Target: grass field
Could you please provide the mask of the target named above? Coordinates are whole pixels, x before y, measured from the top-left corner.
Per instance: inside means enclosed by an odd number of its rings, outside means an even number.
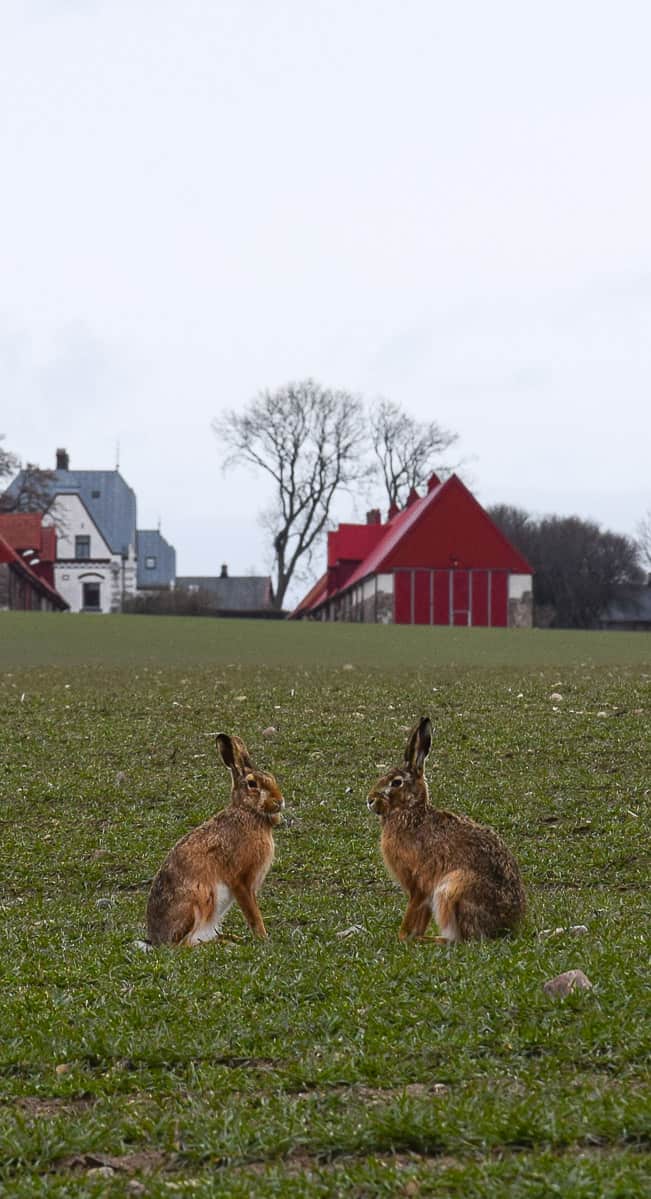
[[[648,970],[651,640],[647,635],[407,629],[132,617],[32,616],[1,613],[0,666],[2,670],[0,1048],[0,1195],[460,1196],[649,1196],[651,1172],[651,990]],[[386,875],[378,852],[378,824],[367,812],[364,797],[381,764],[397,760],[408,725],[426,711],[435,723],[435,743],[428,767],[432,799],[497,827],[521,861],[531,903],[526,927],[513,940],[445,949],[396,941],[404,900]],[[237,909],[226,925],[242,939],[191,950],[139,952],[148,881],[174,840],[228,800],[228,776],[215,755],[214,732],[241,733],[260,765],[275,771],[287,799],[287,820],[276,836],[277,857],[260,899],[270,940],[255,943]],[[585,970],[595,989],[558,1001],[542,992],[543,981],[574,966]],[[583,935],[538,936],[542,929],[586,924]]]

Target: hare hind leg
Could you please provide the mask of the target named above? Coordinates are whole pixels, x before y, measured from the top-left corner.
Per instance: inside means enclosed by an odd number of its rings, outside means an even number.
[[[465,901],[465,897],[472,888],[474,877],[471,872],[463,869],[456,869],[447,873],[435,887],[432,896],[432,907],[440,933],[439,942],[455,943],[466,938],[459,922],[460,909]]]
[[[508,930],[508,921],[503,919],[499,904],[499,899],[489,885],[483,885],[478,881],[474,881],[462,894],[457,901],[455,914],[460,939],[466,941],[497,937]]]
[[[218,883],[212,893],[205,897],[204,902],[197,903],[195,924],[185,943],[191,945],[208,942],[215,939],[221,935],[222,922],[234,901],[234,896],[229,887],[224,884]]]

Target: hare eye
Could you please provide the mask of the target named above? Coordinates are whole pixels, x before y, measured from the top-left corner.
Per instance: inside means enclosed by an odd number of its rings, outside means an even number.
[[[247,777],[246,781],[248,788],[252,790],[257,788],[257,784],[255,778],[251,777]]]
[[[391,787],[396,788],[402,786],[404,780],[400,777],[394,777],[391,782]]]

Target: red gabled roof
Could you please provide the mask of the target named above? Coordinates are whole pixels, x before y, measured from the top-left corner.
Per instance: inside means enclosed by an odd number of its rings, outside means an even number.
[[[295,609],[295,614],[313,610],[332,596],[342,594],[364,579],[379,573],[400,568],[433,568],[448,569],[452,566],[503,569],[516,573],[532,574],[532,567],[513,546],[457,476],[453,474],[442,483],[433,477],[427,494],[420,497],[413,491],[406,507],[397,513],[384,525],[343,525],[328,537],[328,570]],[[358,563],[350,573],[344,571],[337,586],[337,567],[344,559]],[[362,558],[359,552],[365,544],[368,550]]]
[[[0,535],[0,563],[7,563],[24,576],[36,590],[47,595],[56,606],[62,609],[70,607],[64,599],[45,579],[38,575],[7,541],[4,536]]]
[[[346,588],[373,574],[399,566],[431,566],[435,564],[430,557],[438,555],[437,565],[443,568],[450,567],[452,558],[461,566],[488,566],[507,568],[517,573],[530,574],[532,569],[525,559],[512,545],[457,476],[453,474],[399,513],[385,528],[385,536],[347,581]],[[457,534],[454,521],[442,521],[436,527],[435,536],[428,546],[429,561],[400,561],[400,548],[405,546],[409,536],[434,508],[448,508],[453,518],[455,508],[462,506],[468,509],[470,504],[474,510],[473,515],[481,519],[480,537],[484,538],[486,527],[490,528],[492,542],[500,542],[499,560],[492,558],[490,563],[476,557],[476,529],[465,529],[462,535]],[[467,561],[470,548],[472,560]],[[455,549],[449,548],[458,541]]]

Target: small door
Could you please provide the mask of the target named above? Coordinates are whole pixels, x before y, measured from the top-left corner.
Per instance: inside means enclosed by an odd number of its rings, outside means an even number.
[[[100,586],[99,582],[85,582],[83,585],[83,611],[92,611],[96,612],[101,610],[100,595]]]

